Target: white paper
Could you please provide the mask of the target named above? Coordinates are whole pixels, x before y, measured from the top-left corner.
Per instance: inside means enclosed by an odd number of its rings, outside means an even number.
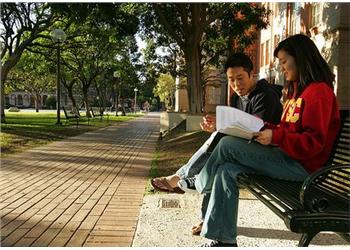
[[[247,113],[235,108],[226,106],[216,106],[216,127],[219,132],[221,132],[249,139],[251,138],[251,133],[260,131],[264,124],[263,120],[259,118]],[[248,135],[244,135],[240,133],[236,135],[236,134],[227,133],[227,131],[237,131],[235,130],[246,131]]]

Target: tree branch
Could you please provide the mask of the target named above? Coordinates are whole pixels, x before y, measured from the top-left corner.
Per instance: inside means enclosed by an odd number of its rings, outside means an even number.
[[[162,10],[157,3],[153,4],[153,5],[158,16],[160,20],[159,20],[165,27],[169,34],[178,44],[182,49],[185,49],[185,45],[184,41],[182,41],[179,37],[179,36],[175,31],[166,18]]]

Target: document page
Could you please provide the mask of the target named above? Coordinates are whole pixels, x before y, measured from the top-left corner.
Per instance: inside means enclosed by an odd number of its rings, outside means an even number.
[[[264,125],[263,120],[259,118],[247,113],[235,108],[226,106],[217,106],[216,111],[216,127],[219,132],[248,139],[251,139],[253,132],[258,132]]]

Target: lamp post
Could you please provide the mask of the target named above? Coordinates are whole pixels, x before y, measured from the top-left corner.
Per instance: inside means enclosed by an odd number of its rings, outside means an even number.
[[[120,75],[118,71],[116,71],[113,73],[113,77],[116,79],[115,82],[116,83],[115,86],[116,91],[115,96],[115,106],[116,116],[118,116],[118,108],[119,100],[118,100],[119,98],[119,94],[120,90],[118,90],[118,81],[117,77],[118,79]]]
[[[52,38],[52,39],[56,44],[57,42],[57,74],[56,93],[56,100],[57,116],[57,120],[56,125],[61,125],[60,118],[60,43],[64,42],[66,38],[66,35],[64,31],[60,29],[54,29],[51,34]]]
[[[136,99],[137,101],[137,92],[138,90],[136,86],[134,89],[135,94],[134,107],[134,111],[136,115],[136,110],[137,104]]]

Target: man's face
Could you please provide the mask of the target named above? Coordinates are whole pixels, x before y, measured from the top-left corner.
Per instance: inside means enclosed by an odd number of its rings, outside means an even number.
[[[227,69],[227,75],[228,81],[230,85],[239,96],[244,96],[248,94],[252,91],[255,86],[255,82],[244,69],[243,67],[232,67]]]

